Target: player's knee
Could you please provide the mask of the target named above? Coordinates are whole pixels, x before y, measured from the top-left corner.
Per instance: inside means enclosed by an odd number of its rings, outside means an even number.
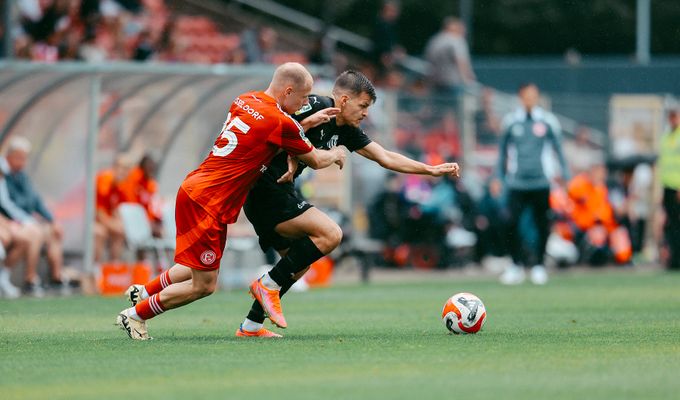
[[[201,298],[206,297],[210,295],[215,292],[217,285],[217,281],[211,281],[209,282],[202,282],[199,284],[194,284],[193,291],[194,296],[198,299]]]
[[[343,234],[342,229],[336,224],[331,225],[333,226],[329,226],[325,235],[327,238],[331,247],[334,248],[338,246],[342,240]]]

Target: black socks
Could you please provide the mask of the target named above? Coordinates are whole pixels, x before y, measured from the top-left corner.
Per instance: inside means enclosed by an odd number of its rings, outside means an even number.
[[[281,259],[271,271],[269,271],[269,275],[276,283],[282,287],[287,286],[291,286],[295,282],[293,276],[304,269],[311,264],[325,255],[320,251],[309,237],[304,237],[293,242],[286,256]]]

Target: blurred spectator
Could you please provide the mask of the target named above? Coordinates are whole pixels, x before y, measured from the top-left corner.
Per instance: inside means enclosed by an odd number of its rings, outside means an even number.
[[[162,214],[160,200],[157,195],[158,185],[155,176],[157,168],[157,164],[151,155],[145,154],[140,161],[137,167],[132,168],[125,179],[120,183],[119,188],[122,198],[121,202],[130,202],[140,204],[146,209],[149,220],[151,224],[154,236],[158,237],[162,237]]]
[[[153,55],[155,51],[154,44],[151,39],[150,31],[143,31],[140,36],[135,50],[132,59],[136,61],[145,61],[150,59]]]
[[[28,176],[24,171],[31,148],[30,142],[25,137],[15,136],[10,140],[5,158],[1,160],[9,197],[17,207],[3,208],[3,212],[15,221],[24,225],[31,225],[35,224],[38,229],[32,239],[40,243],[44,242],[47,246],[47,259],[51,275],[50,285],[65,292],[69,291],[66,285],[62,280],[61,273],[63,265],[63,256],[62,245],[63,231],[43,202],[40,196],[35,190]],[[36,266],[27,260],[25,291],[32,295],[39,295],[41,291]]]
[[[667,244],[669,249],[670,255],[667,265],[669,269],[677,271],[680,270],[680,113],[676,110],[671,110],[668,116],[670,130],[661,139],[659,161],[659,170],[661,177],[661,181],[663,188],[663,207],[666,213],[665,234]]]
[[[104,260],[104,254],[108,246],[108,255],[110,260],[115,262],[121,260],[121,256],[124,249],[125,241],[125,235],[123,223],[117,211],[118,206],[124,197],[122,192],[121,185],[123,181],[128,175],[130,168],[127,158],[122,155],[118,155],[114,161],[112,168],[101,171],[97,176],[96,181],[96,209],[95,236],[95,261],[100,262]]]
[[[644,248],[644,239],[648,220],[651,214],[653,186],[653,170],[650,164],[645,162],[641,162],[636,165],[624,171],[624,183],[627,195],[626,206],[626,220],[631,238],[633,253],[640,253]]]
[[[574,141],[568,141],[564,143],[564,151],[570,167],[573,173],[576,174],[586,172],[590,164],[591,160],[601,158],[603,157],[603,150],[596,147],[592,142],[589,128],[585,126],[579,126],[575,134]]]
[[[373,56],[374,62],[378,69],[379,76],[383,76],[387,71],[391,70],[395,67],[396,63],[404,54],[403,48],[399,45],[398,28],[398,19],[400,15],[400,6],[398,2],[393,0],[386,0],[383,4],[375,23],[373,34]]]
[[[265,26],[260,28],[256,31],[252,29],[248,29],[242,34],[241,43],[243,49],[246,55],[246,62],[251,63],[270,63],[275,52],[278,39],[278,34],[273,28]]]
[[[494,91],[489,88],[484,88],[481,93],[480,102],[480,106],[475,115],[476,132],[477,138],[477,143],[489,145],[490,144],[497,144],[499,136],[501,132],[500,119],[494,111],[493,107]]]
[[[324,38],[321,34],[314,39],[311,49],[308,53],[307,57],[310,63],[315,64],[322,65],[326,64],[330,62],[330,57],[328,57],[328,54],[325,49],[324,42]]]
[[[462,21],[453,17],[446,17],[443,22],[441,31],[431,38],[428,42],[425,49],[425,57],[430,64],[429,79],[433,86],[435,95],[444,98],[457,98],[461,93],[464,86],[475,82],[476,78],[472,68],[468,46],[465,36],[466,30]]]
[[[404,225],[408,206],[408,203],[401,192],[401,179],[399,175],[395,174],[389,174],[385,180],[384,190],[378,194],[376,198],[369,208],[370,237],[384,241],[389,246],[396,246],[402,241]]]
[[[22,0],[18,2],[19,16],[17,23],[17,36],[14,44],[16,57],[49,62],[67,59],[81,59],[92,62],[100,62],[111,59],[149,59],[167,43],[162,42],[162,29],[168,17],[162,0],[67,0]]]
[[[4,266],[0,267],[0,290],[7,298],[16,298],[21,292],[9,282],[9,268],[13,268],[23,259],[25,263],[25,282],[32,282],[36,280],[37,274],[37,266],[39,261],[41,248],[44,242],[41,229],[31,216],[16,205],[10,197],[5,177],[6,164],[0,168],[0,213],[0,238],[1,244],[0,259],[4,262]],[[42,287],[38,286],[28,294],[39,297],[43,295]],[[8,215],[11,219],[6,218]]]
[[[7,250],[14,240],[11,230],[11,223],[13,223],[3,216],[0,216],[0,297],[12,299],[18,298],[20,295],[20,289],[13,285],[10,279],[11,274],[10,269],[6,266]]]
[[[571,218],[575,225],[581,232],[585,232],[597,224],[603,225],[609,232],[616,227],[616,220],[614,210],[610,202],[608,190],[606,183],[607,175],[607,169],[602,159],[592,159],[586,171],[575,176],[568,184],[568,194],[573,203],[571,214]]]
[[[568,194],[573,203],[571,210],[571,219],[577,230],[574,236],[574,240],[581,253],[581,260],[592,265],[600,265],[612,260],[621,263],[628,263],[632,254],[632,250],[628,233],[626,229],[619,225],[606,183],[607,177],[607,169],[602,158],[592,160],[587,171],[575,176],[568,185]]]
[[[390,69],[384,73],[383,79],[380,83],[380,85],[383,89],[398,92],[404,88],[405,84],[405,78],[403,74],[399,70],[395,69]]]
[[[501,182],[496,179],[490,179],[486,186],[484,195],[478,204],[478,214],[475,221],[476,229],[478,235],[477,260],[480,261],[485,256],[502,257],[508,254],[507,243],[507,227],[508,217],[503,194],[503,190]]]
[[[520,86],[518,91],[521,107],[504,117],[502,126],[504,131],[499,150],[498,175],[508,188],[508,205],[510,216],[508,231],[509,245],[513,263],[501,276],[501,282],[505,284],[519,284],[525,279],[524,267],[533,264],[530,277],[534,284],[545,284],[548,278],[543,261],[550,227],[548,217],[550,189],[551,183],[548,176],[548,163],[550,159],[546,151],[551,145],[559,160],[564,181],[568,181],[568,170],[560,144],[560,125],[554,115],[538,106],[540,93],[537,86],[531,82]],[[522,236],[519,228],[520,220],[526,209],[532,210],[533,221],[538,236],[530,259],[523,251]]]

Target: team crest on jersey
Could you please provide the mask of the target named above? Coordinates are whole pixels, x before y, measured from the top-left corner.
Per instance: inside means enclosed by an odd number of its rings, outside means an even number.
[[[539,137],[543,137],[546,133],[547,132],[547,128],[545,124],[541,122],[538,122],[533,125],[532,130],[535,136]]]
[[[209,265],[213,264],[216,260],[216,254],[214,251],[210,250],[206,250],[201,254],[200,258],[201,262],[205,265]]]
[[[311,104],[307,104],[295,112],[295,115],[299,115],[309,111],[312,109],[312,105]]]

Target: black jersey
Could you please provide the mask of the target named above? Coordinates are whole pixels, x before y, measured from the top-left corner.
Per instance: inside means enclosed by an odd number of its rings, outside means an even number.
[[[334,117],[330,121],[310,129],[305,132],[305,136],[309,139],[315,148],[327,150],[339,145],[344,145],[349,151],[353,152],[362,148],[372,142],[361,128],[353,127],[348,125],[338,126]],[[334,106],[334,101],[332,97],[313,95],[309,95],[309,103],[296,112],[292,117],[299,122],[319,111],[326,108]],[[285,152],[277,155],[271,162],[267,170],[258,182],[274,182],[287,172],[288,168],[287,159],[287,155]],[[299,176],[306,166],[303,162],[299,162],[295,177]]]

